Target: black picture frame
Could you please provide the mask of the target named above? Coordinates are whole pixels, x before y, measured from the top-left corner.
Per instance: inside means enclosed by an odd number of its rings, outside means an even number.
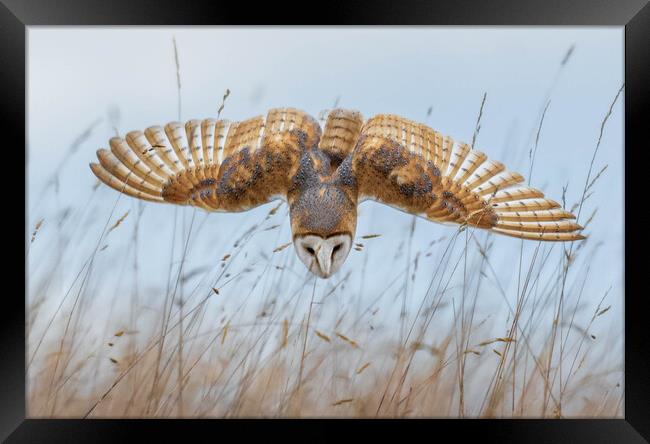
[[[312,9],[305,2],[257,3],[207,1],[175,2],[167,0],[113,1],[85,0],[0,0],[0,75],[2,94],[0,105],[2,144],[0,151],[5,158],[3,198],[14,197],[15,205],[7,204],[3,219],[19,228],[2,230],[5,247],[11,240],[17,250],[24,248],[28,237],[26,225],[26,195],[15,189],[15,184],[26,186],[26,179],[19,181],[19,163],[27,166],[25,97],[26,55],[26,27],[34,25],[263,25],[268,24],[335,25],[424,25],[625,26],[625,265],[625,419],[513,420],[353,420],[330,422],[323,420],[73,420],[25,419],[25,293],[15,289],[26,289],[25,261],[5,250],[4,284],[0,347],[0,437],[8,442],[121,442],[137,434],[166,441],[179,431],[192,440],[224,440],[226,430],[244,438],[254,433],[267,439],[275,434],[284,441],[294,439],[304,442],[323,442],[344,439],[370,441],[380,437],[392,439],[420,435],[428,440],[440,439],[448,433],[457,438],[505,442],[635,443],[650,440],[650,348],[646,339],[647,313],[639,306],[647,293],[642,285],[644,260],[636,261],[645,245],[628,234],[637,232],[638,216],[631,213],[643,199],[636,181],[644,177],[638,156],[647,150],[646,123],[643,119],[650,105],[650,8],[647,0],[563,0],[431,1],[415,0],[395,2],[383,0],[371,2],[349,1],[329,2]],[[18,208],[24,208],[23,217],[18,216]],[[643,210],[641,221],[647,216],[647,210]],[[7,282],[18,283],[10,288]]]

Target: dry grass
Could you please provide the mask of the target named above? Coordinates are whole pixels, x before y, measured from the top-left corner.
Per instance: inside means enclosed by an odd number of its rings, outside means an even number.
[[[253,297],[256,284],[235,283],[227,277],[246,272],[229,264],[206,272],[203,280],[190,291],[178,292],[182,271],[173,274],[168,294],[153,294],[129,305],[130,295],[122,293],[109,304],[92,298],[93,290],[110,285],[113,275],[105,277],[87,268],[72,291],[74,299],[43,332],[33,324],[30,329],[29,415],[33,417],[165,417],[338,416],[373,417],[522,416],[526,417],[621,416],[622,387],[610,381],[620,381],[621,367],[608,357],[607,341],[596,342],[591,336],[592,325],[606,317],[608,309],[602,302],[590,307],[580,304],[580,281],[588,278],[582,271],[563,285],[572,265],[553,262],[565,255],[563,250],[536,245],[530,263],[524,265],[521,289],[510,307],[511,296],[501,295],[511,317],[506,329],[488,325],[488,316],[475,312],[478,299],[493,296],[483,290],[485,279],[498,280],[490,263],[490,238],[465,230],[432,252],[439,264],[426,295],[412,295],[419,304],[416,315],[407,312],[404,338],[400,341],[399,317],[389,314],[381,320],[376,311],[402,305],[387,303],[388,294],[402,291],[394,285],[370,302],[369,294],[340,306],[340,299],[350,297],[349,274],[332,283],[317,283],[308,277],[284,287],[286,269],[296,266],[290,249],[279,258],[256,268],[255,280],[268,290]],[[38,302],[50,296],[31,291],[30,315],[44,322],[53,314],[40,311]],[[451,275],[461,272],[464,287],[450,290]],[[588,324],[579,327],[574,318],[592,310]],[[259,225],[232,255],[244,252]],[[145,312],[144,299],[158,304]],[[38,351],[33,348],[44,333],[46,338]],[[44,288],[41,282],[32,282],[30,288]],[[491,336],[493,330],[502,331],[504,336]],[[245,268],[251,265],[244,260],[236,265]],[[416,280],[428,269],[420,268]],[[239,298],[236,304],[224,298]]]
[[[400,240],[360,227],[357,245],[343,271],[326,282],[314,279],[297,260],[288,240],[286,206],[273,204],[256,212],[258,219],[227,234],[214,229],[213,218],[198,210],[165,208],[173,218],[171,240],[162,232],[158,238],[169,245],[168,259],[156,258],[155,279],[143,274],[142,232],[147,229],[147,206],[95,186],[84,204],[40,217],[30,232],[27,334],[27,401],[29,417],[589,417],[623,417],[622,326],[610,318],[608,288],[597,294],[583,294],[591,273],[590,260],[601,246],[589,240],[568,245],[510,241],[511,251],[495,251],[493,236],[466,227],[441,229],[426,222],[395,214],[406,223]],[[601,141],[599,137],[580,198],[573,206],[581,212],[593,189],[592,167]],[[424,226],[434,234],[429,244],[414,243],[414,232]],[[476,142],[487,95],[483,96],[473,138]],[[180,65],[174,40],[180,114]],[[542,125],[540,121],[530,162],[531,173]],[[197,259],[207,244],[210,248],[207,259],[197,264]],[[379,258],[387,272],[374,273]],[[609,321],[617,333],[607,335]],[[49,246],[32,252],[41,242]]]
[[[504,262],[493,264],[493,236],[469,229],[444,229],[450,235],[424,246],[416,244],[391,258],[392,275],[380,276],[350,264],[329,281],[317,281],[297,262],[293,248],[275,249],[288,218],[284,208],[227,236],[228,242],[214,240],[213,265],[188,266],[188,260],[201,242],[214,237],[199,210],[178,210],[176,237],[170,244],[169,264],[159,261],[159,288],[148,287],[139,272],[138,262],[148,260],[136,251],[142,216],[113,211],[79,271],[74,275],[53,257],[82,256],[73,243],[63,243],[48,255],[30,258],[29,303],[28,406],[31,417],[250,417],[254,416],[453,417],[529,417],[622,416],[622,354],[608,355],[621,338],[593,337],[594,327],[608,319],[607,290],[598,298],[582,293],[589,276],[589,258],[599,247],[586,241],[574,247],[534,243],[521,244],[513,282],[504,282]],[[79,230],[96,231],[84,215],[77,223],[47,231],[47,217],[33,243],[77,236]],[[352,255],[387,256],[379,243],[384,237],[365,236],[365,247]],[[413,229],[410,222],[405,226],[404,243]]]

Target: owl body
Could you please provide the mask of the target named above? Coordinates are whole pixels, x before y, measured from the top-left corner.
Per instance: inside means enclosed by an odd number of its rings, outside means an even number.
[[[470,226],[524,239],[551,241],[582,240],[581,227],[570,220],[575,217],[534,188],[520,185],[524,178],[465,144],[459,144],[424,125],[393,115],[379,115],[364,121],[360,112],[338,109],[322,114],[322,124],[302,111],[287,108],[271,110],[266,116],[233,123],[211,119],[187,121],[184,125],[175,122],[128,133],[125,139],[116,137],[109,140],[110,150],[98,150],[99,163],[90,166],[100,180],[122,193],[145,200],[195,206],[208,211],[233,212],[244,211],[276,199],[284,199],[289,205],[291,227],[296,253],[311,272],[322,278],[328,278],[341,267],[351,248],[356,230],[358,203],[371,199],[432,221]]]

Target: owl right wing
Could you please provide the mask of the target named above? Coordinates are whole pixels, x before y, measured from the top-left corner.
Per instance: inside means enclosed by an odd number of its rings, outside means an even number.
[[[500,162],[490,161],[484,153],[475,150],[463,143],[459,144],[426,126],[395,115],[378,115],[365,122],[357,144],[352,154],[352,169],[357,183],[360,200],[371,199],[435,222],[468,225],[510,236],[526,239],[552,241],[569,241],[583,239],[582,227],[569,219],[576,219],[570,212],[563,210],[557,202],[545,198],[541,191],[521,184],[525,179],[520,174],[508,171]]]
[[[91,170],[103,183],[120,192],[143,200],[196,206],[206,210],[231,212],[244,211],[279,198],[285,198],[292,179],[298,168],[301,156],[305,149],[318,143],[321,131],[318,122],[306,113],[295,109],[271,109],[265,118],[260,116],[239,122],[212,119],[190,120],[185,123],[171,122],[163,127],[153,126],[143,131],[130,131],[125,138],[115,137],[109,140],[110,150],[101,149],[96,152],[100,163],[90,163]]]

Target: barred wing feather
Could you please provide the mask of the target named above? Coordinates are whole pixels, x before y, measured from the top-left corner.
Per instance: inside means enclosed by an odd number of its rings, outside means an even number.
[[[403,211],[421,216],[435,222],[464,224],[519,238],[549,241],[569,241],[583,239],[582,227],[571,220],[576,218],[554,201],[546,198],[540,190],[522,185],[524,178],[520,174],[508,171],[502,163],[491,160],[483,153],[423,125],[394,115],[378,115],[365,122],[352,157],[352,164],[358,184],[360,199],[372,199],[395,207]]]
[[[314,119],[302,111],[290,108],[271,109],[265,117],[260,116],[239,122],[212,119],[190,120],[184,123],[172,122],[163,126],[152,126],[143,131],[130,131],[125,138],[115,137],[109,140],[110,150],[100,149],[97,153],[99,163],[92,163],[90,167],[96,176],[107,185],[124,194],[148,201],[197,206],[208,211],[243,211],[278,198],[285,198],[292,174],[296,171],[302,151],[316,144],[320,137],[320,127]]]

